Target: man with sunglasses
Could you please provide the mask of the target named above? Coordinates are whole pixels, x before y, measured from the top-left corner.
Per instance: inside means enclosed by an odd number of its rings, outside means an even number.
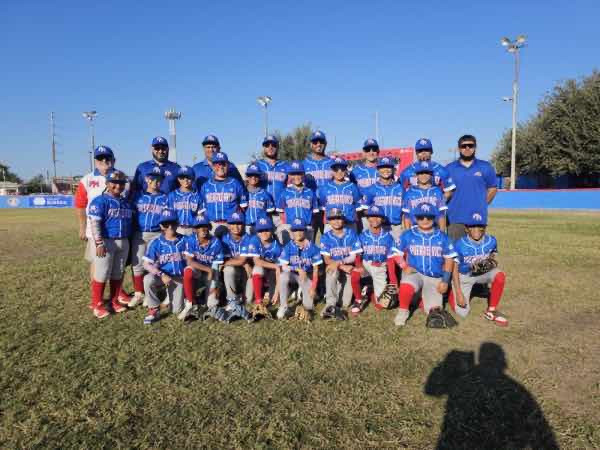
[[[280,198],[287,186],[287,169],[288,165],[287,161],[278,160],[279,141],[277,137],[273,135],[269,135],[264,138],[262,145],[263,149],[263,158],[253,162],[261,171],[264,175],[262,182],[262,186],[265,190],[272,198],[276,206],[280,203]],[[276,229],[281,225],[280,213],[277,210],[272,213],[273,224]]]
[[[310,135],[310,153],[306,158],[303,163],[306,176],[306,186],[310,189],[317,195],[318,189],[325,185],[332,177],[331,166],[333,159],[325,155],[327,144],[327,140],[324,132],[317,130]],[[314,216],[313,227],[314,232],[320,230],[322,235],[324,225],[323,214],[318,214]]]
[[[161,171],[163,175],[163,180],[160,189],[165,195],[178,188],[177,176],[180,166],[176,163],[169,160],[169,145],[167,139],[158,135],[151,142],[152,159],[148,161],[139,164],[135,173],[132,184],[132,194],[138,192],[145,192],[147,188],[146,180],[146,176],[158,167]]]
[[[494,167],[487,161],[476,158],[476,138],[471,135],[463,135],[458,139],[459,159],[447,165],[446,167],[457,188],[448,206],[448,219],[450,223],[448,233],[453,240],[457,240],[465,235],[465,224],[469,222],[474,214],[481,214],[483,219],[487,224],[488,206],[497,194],[497,179]]]
[[[417,160],[403,170],[400,176],[400,182],[406,191],[412,186],[418,186],[417,169],[421,162],[427,162],[431,165],[432,171],[432,185],[437,186],[443,190],[445,199],[448,200],[451,196],[456,187],[447,169],[439,163],[431,160],[433,151],[432,142],[426,138],[420,138],[415,145],[415,151]]]
[[[357,185],[360,195],[363,196],[369,187],[376,183],[378,177],[377,164],[380,150],[378,142],[374,138],[369,138],[364,141],[363,148],[363,161],[353,166],[349,174],[350,181]],[[358,226],[365,230],[369,228],[367,217],[363,214],[363,210],[359,210],[359,216],[362,219],[357,222]]]
[[[203,139],[202,144],[205,156],[205,159],[196,164],[192,167],[195,174],[195,188],[199,191],[204,183],[208,180],[212,179],[214,174],[213,159],[214,155],[221,152],[221,147],[220,142],[217,136],[210,134]],[[228,165],[227,176],[235,179],[243,185],[244,183],[240,173],[236,166],[231,161]]]

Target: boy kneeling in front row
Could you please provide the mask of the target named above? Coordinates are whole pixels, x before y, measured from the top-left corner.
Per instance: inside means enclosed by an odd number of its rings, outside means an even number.
[[[399,310],[394,322],[398,326],[404,326],[409,316],[409,307],[416,293],[421,293],[425,313],[428,314],[427,324],[431,327],[445,327],[443,323],[455,320],[448,314],[443,311],[443,296],[448,290],[452,275],[454,259],[457,255],[452,244],[447,236],[434,226],[434,221],[438,214],[437,207],[425,203],[418,206],[415,211],[417,226],[403,232],[396,248],[397,253],[405,257],[400,264],[403,269],[399,292]]]

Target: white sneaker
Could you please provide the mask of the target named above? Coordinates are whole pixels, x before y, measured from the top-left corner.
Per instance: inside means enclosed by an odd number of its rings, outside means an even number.
[[[276,315],[279,320],[285,319],[287,314],[287,307],[279,307]]]
[[[192,309],[193,305],[190,301],[186,300],[184,304],[184,306],[181,312],[177,316],[179,320],[185,320],[188,315]]]
[[[400,327],[405,325],[409,315],[409,311],[405,310],[399,310],[394,320],[395,325]]]
[[[145,301],[144,297],[144,293],[136,291],[133,296],[130,302],[126,305],[130,308],[134,308],[139,305],[142,301]]]

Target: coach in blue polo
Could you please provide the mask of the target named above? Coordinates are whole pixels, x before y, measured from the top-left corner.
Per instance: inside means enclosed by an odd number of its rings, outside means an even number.
[[[487,223],[488,206],[492,201],[497,193],[495,169],[488,161],[475,158],[477,144],[474,135],[463,135],[458,141],[459,159],[447,165],[447,169],[456,186],[456,190],[448,204],[448,217],[450,224],[448,228],[448,233],[451,239],[456,240],[465,235],[465,224],[470,222],[475,214],[484,214],[483,220]]]
[[[166,194],[178,188],[177,179],[177,173],[180,167],[178,164],[169,160],[169,145],[166,138],[158,136],[151,141],[152,156],[151,160],[141,163],[137,166],[131,187],[132,195],[137,192],[143,192],[147,189],[146,179],[146,175],[153,172],[156,167],[160,168],[164,178],[163,179],[160,190]]]
[[[210,134],[203,139],[202,144],[205,155],[205,159],[194,165],[193,169],[195,176],[195,186],[198,191],[200,190],[203,183],[213,177],[214,171],[212,163],[214,154],[221,152],[221,147],[220,142],[217,136]],[[237,168],[233,163],[228,163],[228,169],[227,176],[236,179],[244,186],[243,180]]]

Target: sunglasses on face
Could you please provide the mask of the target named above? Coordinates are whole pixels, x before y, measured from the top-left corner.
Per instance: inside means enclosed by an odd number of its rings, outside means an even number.
[[[345,171],[346,169],[343,167],[338,166],[336,167],[332,167],[331,170],[335,172],[341,171]]]
[[[417,217],[416,215],[416,220],[419,221],[427,220],[431,220],[433,219],[429,216],[425,216],[419,215]]]
[[[464,143],[466,144],[461,144],[460,147],[462,149],[470,149],[475,148],[476,145],[472,143]]]
[[[100,156],[102,157],[94,158],[98,161],[104,162],[105,163],[112,162],[113,160],[112,158],[105,156]]]
[[[271,147],[276,149],[279,147],[275,144],[269,143],[270,144],[265,144],[264,147],[267,148]]]
[[[372,152],[376,153],[379,153],[379,149],[373,148],[368,148],[363,150],[365,151],[363,152],[368,153]]]
[[[315,141],[312,141],[311,144],[313,145],[317,145],[319,144],[324,145],[325,143],[325,141],[319,140]]]

